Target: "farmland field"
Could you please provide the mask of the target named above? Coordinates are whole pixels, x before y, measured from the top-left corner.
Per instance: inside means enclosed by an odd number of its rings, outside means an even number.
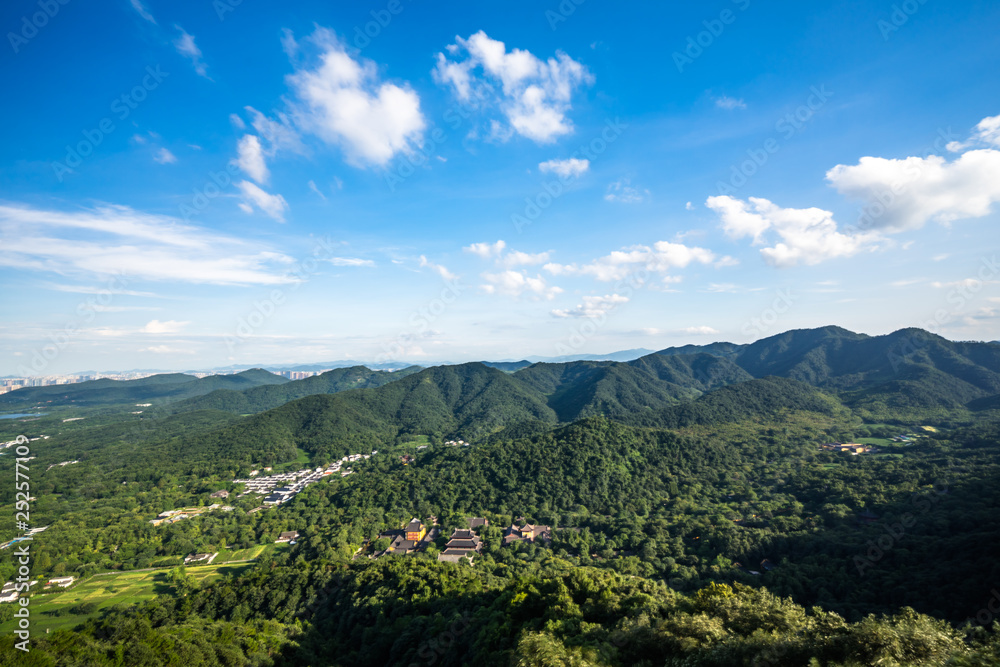
[[[74,583],[68,590],[50,591],[32,596],[30,605],[33,633],[71,628],[104,610],[117,604],[134,604],[153,599],[157,595],[171,592],[170,568],[160,568],[155,570],[102,574],[96,575],[84,581]],[[253,564],[192,566],[186,569],[187,573],[202,584],[225,576],[237,574]],[[0,634],[8,634],[15,628],[16,620],[8,620],[0,625]]]

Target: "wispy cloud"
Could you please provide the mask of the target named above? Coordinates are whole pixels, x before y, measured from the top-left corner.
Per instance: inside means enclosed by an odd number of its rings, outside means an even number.
[[[160,148],[153,157],[154,161],[160,164],[173,164],[177,162],[176,156],[166,148]]]
[[[142,18],[154,24],[158,23],[140,0],[130,0],[131,5]]]
[[[183,223],[173,218],[140,212],[127,207],[110,205],[68,212],[33,208],[23,205],[0,205],[0,265],[76,277],[126,275],[133,279],[226,285],[279,284],[296,281],[282,269],[294,262],[292,258],[257,244]]]
[[[719,108],[730,110],[740,109],[740,110],[748,108],[743,99],[739,99],[723,95],[723,96],[714,99],[715,105]]]
[[[610,202],[616,202],[629,204],[642,202],[649,194],[649,190],[642,190],[632,185],[630,179],[626,177],[612,183],[608,187],[604,199]]]
[[[175,24],[175,28],[181,33],[174,43],[175,47],[180,54],[190,59],[197,74],[203,77],[208,78],[206,66],[202,59],[202,53],[199,47],[196,45],[194,36],[188,33],[180,26]]]

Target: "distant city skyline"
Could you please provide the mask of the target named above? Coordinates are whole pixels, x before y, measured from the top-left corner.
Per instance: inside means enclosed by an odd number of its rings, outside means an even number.
[[[15,1],[0,8],[4,39],[0,84],[11,102],[0,107],[0,256],[4,309],[0,330],[0,376],[58,376],[94,369],[272,367],[355,359],[370,363],[492,360],[605,353],[722,341],[745,343],[791,329],[836,325],[873,336],[918,326],[953,340],[1000,340],[1000,212],[1000,88],[982,83],[1000,67],[999,6],[987,3],[917,3],[913,12],[876,0],[808,7],[737,0],[631,11],[597,2],[490,7],[451,3],[175,3],[133,0],[95,8],[68,2],[39,20],[39,3]]]

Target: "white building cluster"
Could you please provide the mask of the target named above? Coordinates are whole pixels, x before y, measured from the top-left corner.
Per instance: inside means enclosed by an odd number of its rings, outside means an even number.
[[[351,454],[325,467],[308,468],[285,473],[280,473],[263,477],[252,476],[258,471],[252,471],[250,479],[233,479],[233,484],[245,484],[245,490],[236,497],[251,495],[264,495],[263,503],[267,505],[278,505],[287,501],[310,484],[317,482],[326,477],[336,474],[345,477],[354,472],[346,464],[370,458],[371,455],[359,454]],[[373,450],[372,455],[378,452]]]

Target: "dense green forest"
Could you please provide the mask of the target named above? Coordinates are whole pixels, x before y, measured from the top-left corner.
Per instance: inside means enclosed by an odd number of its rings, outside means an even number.
[[[299,381],[191,394],[161,392],[159,405],[138,415],[121,409],[134,395],[115,386],[94,398],[47,404],[44,416],[0,422],[0,438],[31,437],[32,525],[49,525],[32,543],[34,577],[164,568],[170,582],[151,603],[89,609],[78,629],[32,635],[34,664],[308,664],[739,665],[1000,664],[999,625],[989,607],[1000,581],[996,545],[1000,543],[1000,345],[951,342],[915,329],[877,338],[829,328],[783,334],[748,346],[721,344],[670,350],[633,361],[493,366],[479,363],[382,373],[354,367]],[[376,451],[370,459],[352,463],[353,475],[324,478],[281,506],[264,509],[233,480],[267,464],[277,472],[327,464],[346,455]],[[282,531],[300,532],[290,551],[262,557],[244,574],[201,585],[181,568],[184,556],[272,544]],[[383,532],[434,514],[442,531],[425,553],[369,559],[364,548]],[[436,562],[449,534],[473,515],[489,518],[475,565]],[[552,541],[503,545],[503,528],[524,521],[552,526]],[[167,509],[211,506],[218,490],[229,490],[228,507],[156,527],[149,520]],[[14,537],[14,488],[0,488],[5,534]],[[874,449],[859,455],[823,450],[828,442],[861,442]],[[9,582],[16,563],[0,559],[0,577]],[[0,469],[13,479],[13,456],[3,452]],[[2,605],[0,623],[9,619],[13,605]]]

